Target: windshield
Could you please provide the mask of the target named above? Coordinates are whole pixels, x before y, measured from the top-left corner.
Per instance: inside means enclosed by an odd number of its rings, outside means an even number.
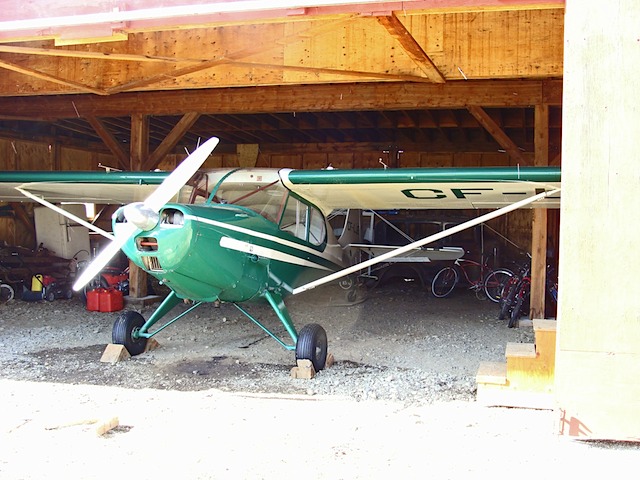
[[[276,222],[287,198],[288,190],[281,184],[277,170],[259,169],[221,169],[215,170],[198,172],[189,183],[189,187],[185,188],[181,196],[181,201],[188,203],[204,203],[208,201],[213,193],[212,203],[232,204],[252,209],[270,220]]]
[[[289,192],[282,184],[277,170],[273,169],[221,169],[200,172],[189,183],[189,188],[185,188],[182,194],[183,201],[190,203],[204,203],[209,200],[214,203],[235,205],[250,209],[261,215],[270,221],[279,224],[279,228],[300,239],[318,246],[325,241],[326,233],[324,218],[318,209],[289,194]]]

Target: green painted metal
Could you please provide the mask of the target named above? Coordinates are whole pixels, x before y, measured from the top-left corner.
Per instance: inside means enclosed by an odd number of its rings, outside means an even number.
[[[234,306],[250,320],[259,327],[279,344],[286,349],[291,351],[296,349],[295,344],[297,340],[297,333],[294,341],[294,345],[287,344],[274,333],[258,320],[254,317],[246,310],[236,303],[233,303]]]
[[[0,182],[31,183],[45,182],[66,183],[84,183],[107,184],[139,184],[158,185],[162,183],[171,172],[108,172],[86,171],[4,171],[0,173]]]
[[[302,185],[363,184],[426,183],[449,182],[499,182],[528,181],[552,183],[561,181],[561,169],[557,167],[480,167],[478,168],[407,168],[397,169],[315,170],[294,170],[290,172],[288,177],[292,184]]]
[[[294,326],[287,309],[282,299],[282,297],[274,292],[269,291],[265,291],[264,296],[267,300],[275,312],[295,344],[298,338],[297,332]]]
[[[133,333],[133,338],[149,338],[154,335],[147,331],[154,325],[182,300],[175,295],[175,292],[171,291],[165,298],[159,307],[154,312],[152,315],[138,331]]]

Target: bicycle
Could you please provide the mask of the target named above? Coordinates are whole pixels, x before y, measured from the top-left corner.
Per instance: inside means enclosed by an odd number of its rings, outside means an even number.
[[[531,286],[530,267],[527,266],[522,268],[518,275],[514,275],[506,284],[503,292],[503,296],[500,300],[500,313],[498,319],[503,320],[509,317],[508,327],[513,328],[517,325],[518,321],[523,314],[528,314],[530,303],[530,290]],[[548,265],[546,279],[546,292],[549,294],[552,301],[557,303],[558,287],[557,280],[551,280],[553,277],[551,268]]]
[[[488,266],[488,260],[482,264],[468,259],[460,258],[455,261],[453,265],[445,267],[436,273],[432,281],[432,294],[438,298],[443,298],[451,294],[462,278],[468,283],[469,289],[474,291],[477,298],[481,300],[487,298],[492,301],[497,303],[501,297],[504,286],[508,279],[513,276],[513,272],[507,269],[503,268],[495,270]],[[473,280],[471,270],[477,270],[477,278]]]

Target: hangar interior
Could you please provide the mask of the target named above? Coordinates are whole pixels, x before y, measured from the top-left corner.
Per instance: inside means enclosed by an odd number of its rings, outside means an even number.
[[[114,9],[72,0],[63,5],[51,1],[43,16],[28,6],[3,13],[0,20],[0,170],[96,170],[106,166],[129,171],[171,170],[202,141],[216,135],[222,142],[205,167],[259,166],[316,169],[331,167],[340,169],[422,167],[561,166],[562,141],[565,2],[561,0],[497,1],[410,1],[276,2],[272,6],[256,7],[240,1],[214,2],[175,0],[160,5],[144,0]],[[544,318],[544,281],[549,251],[558,252],[559,212],[539,209],[514,212],[491,225],[532,255],[532,287],[531,318]],[[28,227],[32,213],[29,206],[11,202],[11,214],[0,217],[0,238],[9,244],[35,247],[34,231]],[[131,294],[146,294],[144,280],[132,281]],[[177,14],[174,7],[192,8],[189,13]]]

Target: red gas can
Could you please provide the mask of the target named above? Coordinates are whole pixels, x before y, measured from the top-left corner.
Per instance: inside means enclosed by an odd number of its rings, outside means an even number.
[[[89,291],[86,294],[86,309],[90,311],[100,311],[100,301],[99,299],[101,288],[97,288]]]
[[[99,289],[99,312],[113,312],[117,311],[122,310],[124,305],[123,294],[121,291],[114,289]]]

